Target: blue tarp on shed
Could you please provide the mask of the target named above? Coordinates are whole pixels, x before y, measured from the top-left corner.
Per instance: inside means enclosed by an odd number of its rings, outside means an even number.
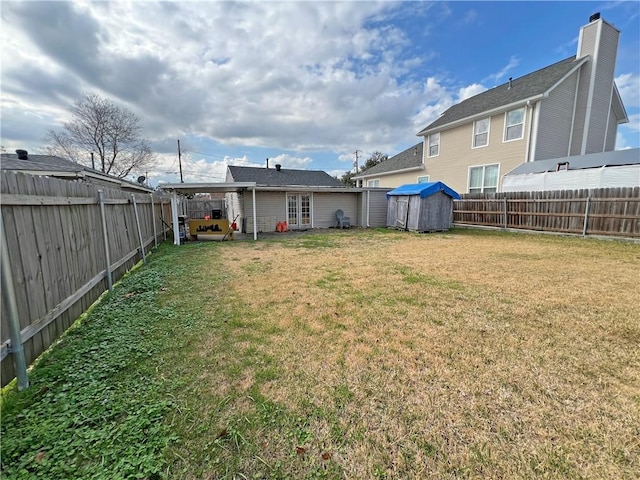
[[[425,198],[434,194],[440,191],[442,191],[449,196],[455,199],[461,199],[460,195],[442,182],[428,182],[430,183],[407,184],[397,187],[386,194],[388,199],[391,196],[420,195],[420,198]]]

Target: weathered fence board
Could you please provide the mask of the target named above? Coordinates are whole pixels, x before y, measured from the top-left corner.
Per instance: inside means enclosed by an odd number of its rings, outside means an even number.
[[[460,200],[454,201],[453,218],[455,225],[472,225],[590,235],[605,235],[629,237],[635,238],[640,237],[640,187],[626,187],[588,190],[577,190],[538,192],[514,192],[483,194],[467,194]]]
[[[142,258],[140,245],[131,193],[83,183],[0,171],[0,185],[2,216],[13,280],[22,340],[27,363],[31,363],[63,333],[108,287],[106,279],[106,256],[98,191],[102,189],[105,199],[105,216],[108,234],[108,245],[114,282]],[[148,194],[135,194],[140,223],[140,231],[145,251],[166,238],[167,226],[161,222],[161,218],[171,225],[170,199]],[[9,336],[6,306],[2,305],[0,326],[2,330],[0,357],[1,385],[6,385],[15,375],[12,359],[8,352]]]

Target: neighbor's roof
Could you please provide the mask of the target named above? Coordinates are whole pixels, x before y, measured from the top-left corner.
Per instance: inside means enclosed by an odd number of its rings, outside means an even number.
[[[515,175],[540,173],[557,170],[559,164],[568,163],[568,170],[576,170],[609,166],[640,165],[640,148],[632,149],[602,152],[579,156],[566,157],[536,161],[524,163],[507,173],[507,175]]]
[[[28,154],[28,160],[23,160],[19,159],[17,154],[2,153],[0,157],[0,168],[3,170],[28,171],[71,172],[81,172],[87,168],[75,162],[57,156]]]
[[[586,61],[588,57],[576,59],[576,55],[516,79],[513,79],[511,89],[508,82],[469,98],[449,108],[436,120],[420,131],[417,135],[422,135],[428,132],[448,125],[463,119],[498,109],[505,106],[524,101],[547,92],[569,73]]]
[[[460,195],[442,182],[427,182],[429,183],[408,184],[402,185],[386,193],[388,199],[389,196],[398,196],[419,195],[422,199],[441,191],[455,199],[460,199]]]
[[[286,186],[293,185],[304,186],[339,187],[344,185],[337,179],[332,177],[324,171],[288,169],[281,168],[279,172],[276,168],[243,167],[241,166],[227,166],[234,182],[254,182],[258,185],[269,186]]]
[[[423,143],[421,142],[388,159],[381,162],[366,170],[359,175],[352,177],[355,179],[360,179],[404,170],[421,168],[422,162]]]
[[[30,172],[28,173],[60,177],[81,178],[91,177],[101,179],[104,181],[113,183],[123,188],[151,192],[154,189],[93,169],[70,160],[61,157],[49,155],[27,154],[28,160],[19,159],[17,154],[2,153],[0,156],[0,170],[9,171]]]

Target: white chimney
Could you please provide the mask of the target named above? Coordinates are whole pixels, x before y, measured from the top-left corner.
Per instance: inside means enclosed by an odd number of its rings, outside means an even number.
[[[595,153],[604,151],[609,123],[614,84],[614,77],[619,35],[619,30],[601,18],[599,13],[590,16],[589,23],[581,28],[579,37],[577,55],[578,59],[589,56],[589,60],[582,66],[579,78],[578,93],[576,105],[574,129],[572,137],[571,150],[571,155]]]

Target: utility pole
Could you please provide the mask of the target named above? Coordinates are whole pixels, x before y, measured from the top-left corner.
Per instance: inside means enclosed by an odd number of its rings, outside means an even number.
[[[181,154],[180,145],[180,141],[179,139],[177,140],[178,148],[179,167],[180,173],[180,183],[184,183],[183,178],[182,166],[181,161]]]
[[[354,152],[355,158],[355,172],[357,176],[359,168],[358,159],[359,159],[358,154],[362,151],[357,150]]]

